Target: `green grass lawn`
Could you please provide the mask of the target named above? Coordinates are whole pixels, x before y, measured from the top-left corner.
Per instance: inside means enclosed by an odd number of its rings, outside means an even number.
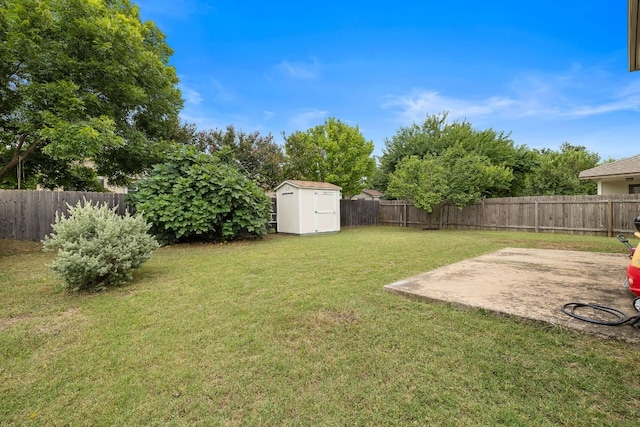
[[[420,302],[382,291],[383,285],[451,263],[507,247],[529,247],[627,253],[615,238],[505,232],[427,231],[389,227],[347,228],[340,233],[305,237],[270,235],[263,240],[219,245],[178,245],[159,249],[127,286],[96,294],[67,294],[45,264],[54,258],[35,243],[0,241],[0,425],[221,425],[225,426],[388,425],[633,425],[640,417],[640,348],[542,324],[493,315],[481,310],[464,310],[445,304]]]

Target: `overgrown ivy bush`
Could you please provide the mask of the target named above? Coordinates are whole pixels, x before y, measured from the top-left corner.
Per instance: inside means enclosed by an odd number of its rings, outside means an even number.
[[[190,147],[181,147],[169,155],[166,162],[155,166],[148,177],[137,182],[138,191],[130,194],[128,199],[151,225],[151,231],[162,244],[196,241],[228,241],[243,237],[262,237],[266,232],[271,210],[271,200],[257,184],[239,171],[232,153],[226,150],[212,154],[199,153]]]
[[[100,206],[84,199],[75,206],[68,205],[68,217],[57,214],[52,233],[43,240],[43,251],[57,251],[57,258],[48,266],[64,280],[67,288],[72,291],[102,289],[108,286],[119,286],[131,279],[131,270],[138,268],[151,257],[152,251],[158,248],[158,243],[148,232],[149,226],[141,215],[132,216],[126,213],[124,217],[119,216],[114,209],[110,209],[106,203]]]

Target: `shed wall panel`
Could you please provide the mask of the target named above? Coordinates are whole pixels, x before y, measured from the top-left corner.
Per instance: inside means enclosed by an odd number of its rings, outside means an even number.
[[[278,215],[277,220],[278,232],[297,234],[312,234],[320,232],[332,232],[340,230],[340,206],[341,192],[339,187],[329,184],[327,189],[325,184],[305,181],[284,181],[276,190],[276,197],[278,205]]]
[[[277,193],[278,212],[277,221],[278,232],[298,234],[300,233],[300,217],[299,213],[300,197],[299,189],[293,188],[289,188]]]

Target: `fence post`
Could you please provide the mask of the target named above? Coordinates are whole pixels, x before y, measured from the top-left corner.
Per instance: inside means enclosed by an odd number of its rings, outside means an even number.
[[[404,223],[403,225],[406,229],[408,221],[407,218],[407,208],[408,202],[405,201],[403,205],[404,211]]]
[[[484,217],[485,211],[485,201],[483,200],[481,201],[480,212],[480,230],[483,231],[484,229],[485,215]]]
[[[539,231],[539,203],[540,202],[536,201],[534,203],[534,225],[535,233],[538,233]]]
[[[612,237],[613,233],[613,204],[611,199],[607,200],[607,212],[608,220],[607,233],[608,237]]]

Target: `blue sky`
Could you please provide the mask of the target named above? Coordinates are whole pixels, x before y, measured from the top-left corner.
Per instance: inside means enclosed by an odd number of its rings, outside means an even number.
[[[476,128],[508,132],[516,145],[557,150],[563,142],[581,145],[607,159],[618,159],[640,154],[640,72],[629,73],[627,62],[627,0],[551,1],[394,1],[275,1],[133,0],[140,8],[142,20],[153,20],[167,36],[167,42],[175,51],[171,61],[178,74],[185,105],[181,118],[205,130],[232,125],[246,132],[270,133],[282,144],[281,133],[308,129],[333,116],[353,126],[358,125],[365,138],[375,143],[374,155],[382,155],[386,138],[391,138],[400,127],[423,122],[426,115],[449,111],[449,120],[466,119]]]

